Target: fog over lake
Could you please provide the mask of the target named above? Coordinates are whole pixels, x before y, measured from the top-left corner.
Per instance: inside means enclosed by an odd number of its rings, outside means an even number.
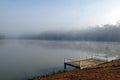
[[[83,59],[87,57],[91,57],[92,54],[101,54],[106,55],[110,57],[115,57],[113,58],[120,56],[120,43],[118,42],[93,42],[75,41],[56,41],[38,40],[0,40],[0,80],[19,80],[35,76],[43,74],[46,74],[50,72],[61,70],[63,70],[63,68],[64,58],[81,59]]]
[[[120,0],[0,0],[0,80],[22,80],[35,77],[41,75],[46,74],[64,69],[64,58],[78,59],[82,59],[89,58],[93,55],[96,54],[104,56],[108,56],[109,58],[108,60],[119,58],[120,54]],[[73,68],[68,68],[71,69],[75,69]]]

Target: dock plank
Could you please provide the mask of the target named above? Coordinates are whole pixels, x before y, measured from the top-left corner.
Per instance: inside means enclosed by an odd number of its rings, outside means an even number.
[[[97,59],[90,58],[90,59],[81,60],[75,61],[64,62],[64,65],[68,65],[73,67],[80,68],[81,69],[95,66],[106,62],[106,61],[101,60]]]

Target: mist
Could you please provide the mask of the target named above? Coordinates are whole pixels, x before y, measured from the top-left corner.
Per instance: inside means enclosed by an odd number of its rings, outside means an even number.
[[[111,25],[116,25],[116,20],[117,22],[120,18],[119,13],[120,15],[120,1],[118,0],[104,0],[100,1],[98,0],[94,1],[90,1],[86,0],[85,1],[81,0],[65,0],[67,1],[61,0],[28,0],[24,1],[24,0],[19,1],[13,0],[1,0],[0,3],[0,34],[1,34],[9,36],[18,36],[26,34],[38,34],[46,32],[52,32],[56,31],[61,32],[65,32],[82,30],[88,28],[93,28],[97,25],[104,27],[103,25],[107,24]]]
[[[47,75],[52,74],[59,72],[58,74],[71,70],[75,70],[75,68],[71,68],[65,69],[66,63],[72,66],[71,63],[80,69],[86,70],[85,74],[83,74],[83,78],[86,79],[84,75],[88,72],[88,69],[92,68],[93,71],[90,71],[96,73],[96,69],[98,74],[100,71],[102,75],[97,76],[95,73],[96,79],[106,74],[102,79],[105,77],[108,77],[103,80],[109,79],[113,79],[115,74],[115,79],[113,80],[120,78],[119,74],[117,74],[120,69],[120,64],[117,65],[118,62],[113,65],[111,63],[104,67],[104,63],[109,63],[110,60],[113,63],[115,59],[120,59],[120,0],[0,0],[0,80],[31,80],[35,78],[47,77]],[[74,75],[69,75],[66,73],[62,76],[66,79],[74,79]],[[75,75],[76,79],[82,76],[77,69],[77,74]],[[105,57],[105,59],[97,59],[92,56],[97,55],[101,57]],[[90,79],[94,78],[91,72]],[[67,62],[67,58],[71,60]],[[110,76],[107,76],[109,72]],[[100,64],[96,64],[100,62]],[[86,69],[82,69],[85,67]],[[72,71],[68,72],[69,73]],[[103,63],[103,67],[102,66]]]
[[[113,41],[111,42],[116,41],[120,41],[120,23],[115,24],[117,25],[112,25],[108,24],[101,26],[97,26],[92,28],[88,28],[80,30],[72,31],[49,31],[37,34],[34,34],[22,35],[18,38],[20,39],[28,39],[32,40],[30,39],[35,40],[59,40],[64,41],[62,40],[73,41]]]

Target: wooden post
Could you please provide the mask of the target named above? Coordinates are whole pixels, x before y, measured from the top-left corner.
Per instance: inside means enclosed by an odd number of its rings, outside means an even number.
[[[79,67],[80,65],[80,60],[79,62]]]
[[[64,63],[64,69],[66,69],[66,63]]]
[[[65,57],[64,60],[64,69],[66,69]]]

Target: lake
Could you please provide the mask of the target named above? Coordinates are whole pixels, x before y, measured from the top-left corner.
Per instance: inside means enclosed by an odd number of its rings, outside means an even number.
[[[64,58],[81,59],[87,58],[91,57],[92,54],[97,54],[106,55],[110,57],[109,60],[113,59],[114,58],[118,58],[119,55],[120,57],[120,42],[98,42],[80,41],[55,41],[37,40],[0,40],[0,80],[22,80],[26,78],[29,78],[43,74],[46,74],[50,72],[61,70],[63,69]]]

